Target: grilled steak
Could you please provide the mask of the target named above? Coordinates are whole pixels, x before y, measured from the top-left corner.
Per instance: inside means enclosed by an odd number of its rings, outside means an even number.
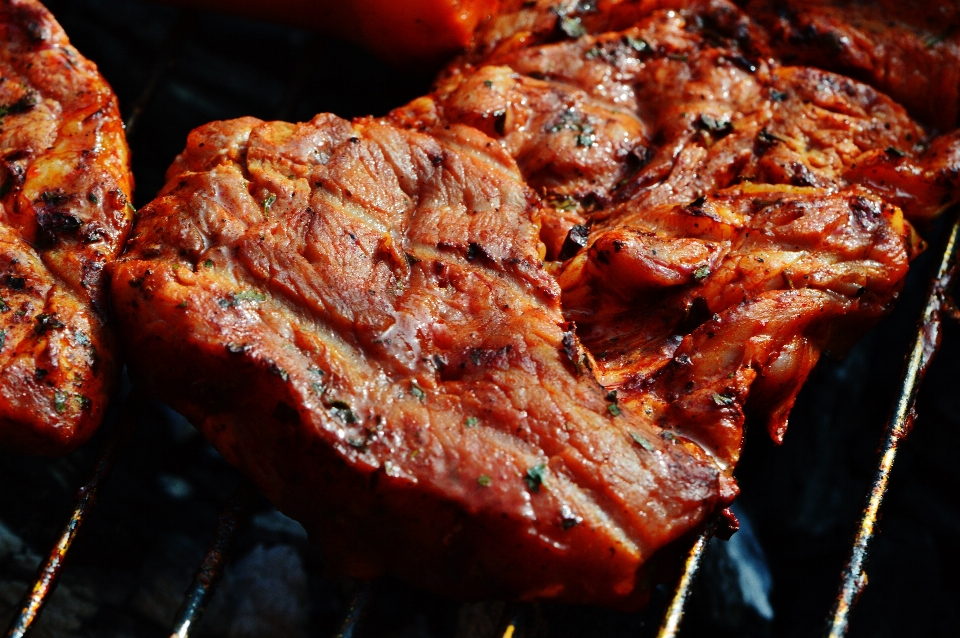
[[[120,253],[133,218],[127,199],[132,187],[126,143],[115,97],[94,66],[71,47],[63,31],[41,4],[32,0],[6,0],[0,3],[0,119],[0,351],[0,447],[49,455],[65,453],[87,440],[100,422],[119,370],[114,358],[114,345],[105,325],[107,307],[104,266]]]
[[[112,294],[135,380],[183,413],[278,505],[320,540],[331,565],[361,577],[390,573],[457,596],[564,600],[630,608],[642,605],[674,545],[732,499],[746,411],[758,413],[781,440],[796,392],[824,349],[840,350],[888,309],[919,246],[898,202],[917,218],[935,213],[929,188],[955,196],[950,183],[930,181],[936,158],[925,155],[924,132],[897,104],[863,83],[812,68],[782,66],[765,53],[763,32],[731,4],[711,1],[682,12],[658,11],[629,19],[605,13],[607,33],[511,37],[451,65],[432,93],[384,117],[346,121],[327,114],[301,125],[244,118],[195,129],[159,197],[142,210],[126,254],[113,267]],[[877,179],[890,157],[927,168],[902,179],[896,200]]]

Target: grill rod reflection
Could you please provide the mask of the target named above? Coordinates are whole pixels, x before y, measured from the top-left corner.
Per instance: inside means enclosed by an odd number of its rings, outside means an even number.
[[[850,556],[842,574],[841,586],[834,604],[826,634],[830,638],[841,638],[847,634],[850,614],[858,596],[867,584],[863,568],[870,542],[874,536],[879,509],[887,490],[890,475],[900,443],[910,432],[916,415],[914,408],[921,382],[940,344],[941,336],[942,314],[949,313],[950,298],[949,289],[954,279],[960,238],[960,210],[953,210],[954,220],[947,238],[937,271],[932,281],[912,349],[908,357],[894,411],[885,429],[880,447],[880,458],[851,550]]]
[[[712,535],[712,526],[709,526],[700,536],[688,554],[684,564],[684,569],[663,620],[656,638],[675,638],[678,634],[685,609],[685,605],[690,594],[694,580],[699,569],[704,552]]]
[[[96,503],[99,489],[112,470],[119,456],[128,443],[137,424],[136,415],[141,404],[140,400],[134,392],[126,400],[120,414],[119,421],[95,463],[91,478],[79,488],[74,508],[61,534],[38,570],[36,579],[31,588],[25,593],[19,612],[10,623],[5,638],[22,638],[28,634],[56,587],[63,569],[65,559],[83,523]]]
[[[229,557],[229,549],[237,532],[247,520],[256,489],[247,479],[242,479],[240,484],[226,504],[220,514],[214,537],[186,594],[177,613],[170,638],[188,638],[197,626],[220,578]]]
[[[369,582],[364,582],[359,585],[353,595],[345,618],[339,631],[335,638],[357,638],[360,625],[369,606],[373,590],[373,583]]]

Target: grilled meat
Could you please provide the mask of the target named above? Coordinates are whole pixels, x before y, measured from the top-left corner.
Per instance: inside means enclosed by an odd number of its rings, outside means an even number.
[[[768,29],[772,46],[778,55],[793,63],[807,64],[844,73],[867,82],[888,94],[902,104],[923,122],[946,133],[960,125],[960,4],[944,0],[874,0],[870,3],[847,0],[751,0],[743,3],[747,12]]]
[[[298,125],[244,118],[194,130],[158,198],[142,210],[127,253],[113,268],[112,292],[135,380],[183,413],[284,511],[303,522],[325,547],[330,564],[360,577],[389,572],[460,597],[545,598],[626,607],[642,604],[669,548],[737,494],[732,474],[740,453],[746,411],[763,417],[780,441],[797,391],[824,349],[840,350],[888,309],[920,244],[902,211],[924,218],[942,204],[923,189],[952,189],[921,172],[898,178],[896,195],[877,179],[893,157],[933,170],[923,131],[901,107],[863,83],[811,68],[782,66],[764,52],[763,32],[730,3],[708,2],[682,12],[660,11],[627,20],[614,12],[591,18],[621,31],[575,37],[513,36],[451,65],[432,93],[384,117],[346,121],[327,114]]]
[[[932,218],[957,201],[960,188],[960,141],[957,133],[932,139],[899,104],[866,84],[815,68],[780,66],[767,31],[726,0],[683,1],[684,11],[661,10],[657,19],[645,17],[651,3],[615,3],[608,13],[564,13],[541,3],[519,9],[524,18],[511,21],[503,16],[485,26],[478,34],[478,50],[451,64],[438,83],[436,105],[414,102],[408,122],[412,125],[439,107],[444,118],[477,126],[507,146],[533,187],[546,190],[567,209],[576,202],[601,203],[630,199],[648,204],[689,202],[709,190],[741,181],[816,186],[860,185],[898,205],[911,220]],[[628,22],[630,27],[593,36],[586,32]],[[555,42],[563,27],[582,36]]]
[[[133,219],[127,199],[132,187],[123,127],[114,95],[95,67],[75,50],[49,12],[33,0],[6,0],[0,4],[0,118],[0,323],[0,447],[49,455],[65,453],[87,440],[100,422],[119,370],[114,357],[114,343],[105,325],[107,309],[105,265],[119,254]]]
[[[732,482],[700,448],[677,437],[660,437],[661,428],[641,413],[621,411],[590,373],[589,360],[561,315],[557,285],[540,266],[536,197],[522,182],[514,162],[488,137],[463,125],[418,134],[382,120],[345,121],[320,115],[309,124],[263,123],[250,119],[211,125],[194,131],[161,196],[143,210],[128,254],[114,271],[114,302],[124,319],[135,377],[194,421],[229,460],[250,472],[272,500],[322,538],[330,564],[362,577],[388,570],[461,596],[551,597],[607,604],[646,596],[635,584],[641,567],[658,548],[681,535],[734,493]]]

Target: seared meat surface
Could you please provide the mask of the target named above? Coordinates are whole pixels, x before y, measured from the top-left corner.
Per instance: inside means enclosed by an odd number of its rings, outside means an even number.
[[[625,3],[581,17],[527,5],[478,32],[478,50],[449,66],[434,92],[384,117],[346,121],[327,114],[297,125],[249,118],[210,124],[194,131],[159,197],[141,211],[127,254],[113,266],[112,293],[135,380],[184,414],[282,509],[319,538],[330,564],[360,577],[388,573],[458,596],[564,600],[630,608],[641,605],[678,542],[733,499],[746,412],[762,417],[780,441],[796,394],[823,351],[840,351],[889,308],[921,243],[903,216],[929,217],[956,197],[954,184],[937,172],[952,161],[901,106],[869,86],[819,69],[781,65],[770,52],[764,31],[730,3],[705,2],[678,12]]]
[[[105,324],[107,308],[104,266],[119,254],[133,219],[127,200],[132,187],[126,143],[115,97],[94,66],[71,47],[63,31],[44,7],[34,0],[8,0],[0,3],[0,119],[0,363],[0,447],[49,455],[65,453],[87,440],[100,422],[119,370],[114,358],[114,344]]]
[[[160,197],[144,209],[127,255],[115,271],[114,300],[124,320],[136,377],[193,420],[231,461],[250,471],[271,498],[322,538],[331,563],[364,577],[388,570],[462,596],[554,597],[607,604],[646,595],[634,587],[640,568],[655,550],[687,531],[708,512],[734,495],[732,481],[695,445],[660,436],[661,429],[645,414],[622,410],[590,374],[589,362],[560,313],[558,285],[540,267],[536,201],[510,159],[489,137],[462,125],[418,134],[375,119],[350,122],[319,115],[313,122],[297,126],[246,119],[195,130]]]
[[[779,56],[792,63],[808,64],[843,73],[867,82],[893,97],[924,123],[946,133],[960,125],[960,4],[950,0],[799,0],[751,0],[743,4],[746,11],[769,30],[772,45]]]

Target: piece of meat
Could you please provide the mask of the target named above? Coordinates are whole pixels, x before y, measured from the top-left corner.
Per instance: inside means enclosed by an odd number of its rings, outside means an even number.
[[[791,63],[807,64],[849,75],[869,83],[904,105],[921,121],[946,133],[960,125],[960,4],[951,0],[875,0],[868,2],[852,0],[750,0],[743,3],[747,12],[769,30],[771,45],[778,56]]]
[[[257,0],[163,0],[169,4],[219,10],[315,30],[326,35],[355,42],[374,52],[381,58],[396,65],[414,68],[435,68],[470,45],[475,28],[499,10],[500,0],[277,0],[267,3]]]
[[[142,210],[127,252],[113,267],[112,294],[135,381],[189,417],[230,461],[243,469],[282,510],[301,521],[321,543],[330,565],[362,578],[386,572],[459,597],[550,599],[631,608],[642,604],[679,541],[732,499],[746,411],[763,417],[780,441],[797,391],[823,351],[841,349],[882,315],[896,295],[920,242],[887,192],[851,171],[888,146],[919,163],[923,130],[886,96],[848,78],[756,57],[752,23],[732,4],[711,1],[691,10],[650,12],[619,32],[496,49],[485,62],[466,56],[445,72],[436,91],[382,118],[345,121],[328,114],[298,125],[247,118],[207,125],[192,133],[160,196]]]
[[[6,0],[0,3],[0,205],[0,414],[0,447],[52,456],[68,452],[87,440],[100,422],[120,370],[115,358],[113,338],[107,328],[106,265],[120,253],[133,219],[128,200],[132,187],[126,142],[115,96],[92,63],[80,56],[48,11],[35,0]]]
[[[330,564],[362,577],[388,571],[458,596],[548,598],[603,604],[639,604],[649,593],[636,586],[651,555],[695,526],[710,511],[734,496],[732,480],[696,445],[660,436],[661,428],[643,414],[621,409],[596,381],[560,311],[558,287],[540,266],[536,197],[522,182],[513,161],[486,136],[463,125],[418,134],[381,120],[346,121],[320,115],[308,124],[263,123],[248,118],[195,130],[162,195],[143,209],[128,252],[114,270],[113,293],[137,381],[189,417],[230,461],[250,472],[271,499],[320,538]]]
[[[910,219],[931,219],[957,201],[960,190],[960,152],[956,135],[932,139],[897,103],[868,85],[839,75],[808,67],[782,66],[773,59],[764,30],[728,1],[681,2],[687,9],[650,11],[649,3],[623,3],[616,8],[634,8],[641,18],[622,31],[558,39],[556,26],[522,38],[523,43],[502,42],[479,61],[473,53],[453,62],[440,78],[435,95],[398,110],[394,116],[409,125],[446,119],[471,124],[498,139],[517,160],[526,179],[566,209],[604,208],[607,201],[628,199],[649,204],[690,202],[712,189],[743,181],[814,186],[859,184],[899,205]],[[597,23],[602,27],[616,21],[588,13],[581,28]],[[564,18],[555,11],[540,11],[553,23]],[[540,16],[536,7],[521,10]]]

